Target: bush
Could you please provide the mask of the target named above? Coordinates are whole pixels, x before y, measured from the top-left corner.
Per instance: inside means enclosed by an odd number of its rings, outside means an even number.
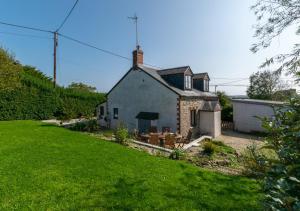
[[[242,161],[244,168],[244,174],[249,175],[247,176],[263,177],[268,170],[269,168],[266,161],[266,157],[262,151],[258,149],[257,145],[253,144],[249,146],[248,146],[246,150],[244,152],[242,156]]]
[[[170,155],[170,158],[174,160],[179,160],[184,159],[185,155],[185,153],[180,149],[174,149]]]
[[[83,92],[82,91],[66,89],[58,86],[54,89],[51,81],[35,76],[31,72],[25,71],[20,74],[20,88],[8,90],[0,89],[0,120],[9,120],[30,119],[41,120],[45,119],[58,118],[62,120],[77,118],[84,116],[94,116],[96,112],[96,106],[105,100],[104,94]],[[36,69],[35,71],[39,73]]]
[[[203,146],[204,152],[205,153],[209,155],[212,155],[216,150],[216,145],[211,141],[207,141],[209,142],[205,142]]]
[[[89,121],[77,122],[74,126],[70,127],[70,129],[76,131],[93,132],[98,131],[100,128],[98,123],[97,120],[87,120]]]
[[[125,126],[121,125],[120,126],[119,125],[115,131],[115,134],[116,142],[121,144],[123,145],[127,145],[129,140],[128,137],[129,139],[129,135],[128,130]]]

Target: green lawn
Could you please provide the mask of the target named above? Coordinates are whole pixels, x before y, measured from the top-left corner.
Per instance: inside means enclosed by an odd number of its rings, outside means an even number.
[[[114,143],[106,142],[90,136],[34,121],[11,121],[9,122],[0,122],[0,210],[6,209],[29,210],[63,210],[67,209],[104,210],[190,210],[207,209],[224,210],[228,209],[245,210],[252,210],[259,209],[259,200],[261,196],[257,182],[241,177],[224,175],[200,169],[184,162],[155,157]]]

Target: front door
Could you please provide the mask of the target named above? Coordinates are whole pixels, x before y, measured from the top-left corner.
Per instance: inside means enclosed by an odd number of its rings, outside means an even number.
[[[139,119],[138,120],[138,129],[140,133],[148,133],[151,126],[151,120]]]

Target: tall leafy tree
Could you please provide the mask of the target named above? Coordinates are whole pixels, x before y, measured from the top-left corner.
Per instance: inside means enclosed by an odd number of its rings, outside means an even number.
[[[264,189],[266,194],[265,204],[268,210],[300,210],[300,120],[300,97],[291,98],[289,104],[286,108],[276,111],[275,119],[264,119],[263,124],[269,134],[267,139],[268,147],[274,150],[277,156],[276,160],[266,160],[265,164],[270,168],[265,177]],[[253,44],[251,51],[256,52],[263,48],[269,47],[274,39],[292,25],[298,27],[296,32],[299,36],[300,28],[300,0],[259,0],[252,8],[257,16],[257,22],[255,35],[257,38],[257,43]],[[299,81],[300,77],[300,45],[296,43],[290,53],[276,55],[266,60],[261,66],[263,68],[277,64],[276,72],[280,73],[283,72],[294,75]]]
[[[280,82],[280,78],[279,75],[273,72],[266,70],[259,72],[259,71],[255,73],[250,76],[250,85],[247,90],[247,94],[249,98],[256,99],[258,99],[271,100],[274,93],[278,90]]]
[[[254,53],[264,48],[268,48],[272,44],[273,39],[277,37],[289,27],[292,26],[296,26],[297,28],[296,34],[299,35],[300,33],[300,27],[299,23],[300,19],[300,0],[258,0],[256,4],[252,6],[254,12],[257,17],[257,25],[255,25],[256,30],[255,35],[258,41],[252,45],[251,49]],[[296,43],[290,53],[280,54],[274,56],[266,60],[260,67],[266,67],[273,64],[277,64],[279,65],[275,70],[280,73],[283,71],[300,77],[299,67],[300,61],[300,44]]]

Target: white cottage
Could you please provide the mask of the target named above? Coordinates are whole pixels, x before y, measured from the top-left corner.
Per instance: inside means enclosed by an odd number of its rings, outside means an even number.
[[[214,94],[209,92],[209,78],[208,73],[194,74],[189,66],[179,67],[167,69],[155,69],[143,65],[143,51],[138,47],[133,53],[133,66],[107,94],[107,102],[99,106],[98,113],[100,124],[111,128],[115,128],[121,123],[126,125],[129,130],[137,129],[140,132],[148,132],[151,127],[155,127],[160,131],[166,128],[186,136],[191,128],[194,133],[201,134],[206,134],[215,137],[219,136],[221,132],[221,108],[219,104],[218,97]]]

